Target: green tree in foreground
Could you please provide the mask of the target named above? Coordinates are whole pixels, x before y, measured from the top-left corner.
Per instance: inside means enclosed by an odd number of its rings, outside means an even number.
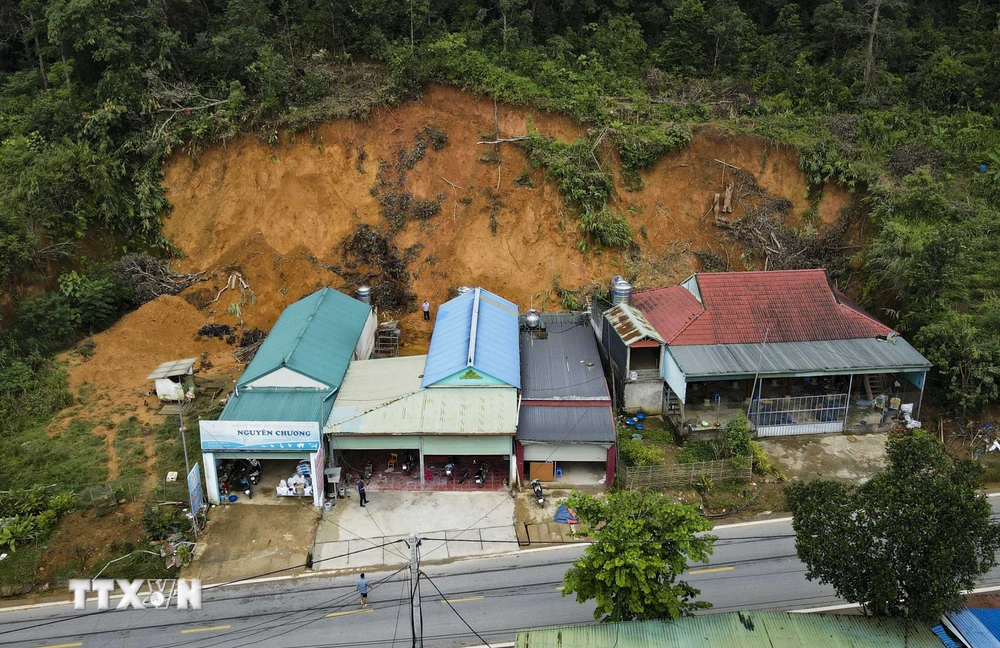
[[[712,529],[712,524],[698,514],[694,507],[675,504],[660,493],[635,491],[609,493],[606,502],[588,494],[574,492],[566,502],[580,517],[584,533],[595,538],[584,554],[566,573],[564,595],[575,594],[578,602],[596,600],[595,618],[610,621],[661,619],[676,619],[695,610],[711,608],[711,603],[694,600],[701,592],[678,578],[688,567],[688,563],[706,561],[711,554],[715,537],[697,534]]]
[[[786,493],[793,516],[797,553],[808,568],[807,579],[833,585],[840,597],[863,606],[866,612],[876,615],[906,617],[929,621],[960,605],[960,592],[974,588],[976,578],[997,564],[995,554],[1000,548],[1000,526],[991,520],[992,509],[985,496],[979,493],[981,467],[967,460],[952,460],[937,439],[922,430],[888,441],[889,468],[864,484],[856,486],[823,481],[791,485]]]

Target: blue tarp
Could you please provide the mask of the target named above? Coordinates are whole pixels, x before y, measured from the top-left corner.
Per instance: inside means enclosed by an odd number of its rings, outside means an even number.
[[[570,524],[568,523],[579,524],[579,518],[569,509],[564,505],[560,505],[554,517],[554,520],[559,523]]]

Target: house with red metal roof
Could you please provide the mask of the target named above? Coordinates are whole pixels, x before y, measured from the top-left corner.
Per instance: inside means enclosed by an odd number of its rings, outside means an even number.
[[[720,427],[739,412],[745,413],[759,436],[886,429],[896,417],[911,424],[918,419],[926,375],[931,363],[901,337],[839,292],[822,269],[755,272],[697,273],[679,285],[632,292],[628,299],[605,312],[605,317],[624,307],[639,313],[648,327],[646,339],[657,340],[660,353],[656,366],[662,382],[662,410],[688,431]],[[614,339],[606,342],[605,348],[614,347]]]

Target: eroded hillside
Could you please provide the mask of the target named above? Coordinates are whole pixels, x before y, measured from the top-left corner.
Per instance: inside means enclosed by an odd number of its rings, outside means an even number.
[[[644,189],[632,192],[623,186],[611,146],[594,148],[602,169],[615,171],[613,206],[628,216],[636,243],[628,250],[591,248],[581,252],[576,219],[542,169],[531,169],[516,142],[492,146],[479,142],[517,138],[532,129],[571,142],[585,129],[562,117],[501,105],[444,86],[431,86],[421,100],[380,111],[368,122],[342,120],[270,144],[253,135],[192,155],[180,150],[165,168],[165,183],[173,210],[165,222],[166,236],[184,255],[174,266],[189,272],[206,271],[210,279],[183,292],[178,298],[163,298],[146,305],[97,337],[94,357],[71,360],[71,379],[76,387],[86,381],[111,394],[111,400],[142,401],[147,371],[163,360],[205,353],[213,371],[231,379],[239,370],[230,356],[233,347],[197,336],[198,327],[209,322],[269,329],[285,306],[325,284],[351,293],[361,279],[376,287],[393,279],[418,300],[428,299],[435,307],[459,285],[483,285],[527,308],[529,303],[558,309],[560,291],[604,282],[616,272],[634,277],[639,288],[677,281],[700,267],[695,252],[710,251],[741,269],[740,247],[715,225],[712,201],[737,169],[757,184],[754,191],[790,201],[789,223],[799,227],[805,214],[818,229],[833,223],[853,196],[834,186],[825,187],[820,200],[811,203],[795,151],[756,136],[731,134],[708,126],[695,131],[690,145],[665,157],[643,176]],[[387,247],[392,267],[381,267],[344,250],[364,224]],[[392,308],[382,316],[401,318],[409,353],[426,347],[430,327],[415,313]],[[738,190],[729,220],[739,219],[749,203]],[[223,289],[234,272],[250,287]],[[170,338],[170,349],[148,341]],[[177,305],[176,317],[169,316],[170,305]],[[128,336],[123,329],[145,333]]]

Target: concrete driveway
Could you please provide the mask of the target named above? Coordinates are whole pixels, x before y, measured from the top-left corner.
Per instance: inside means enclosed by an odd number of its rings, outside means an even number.
[[[887,461],[885,446],[887,439],[887,434],[871,434],[857,435],[832,434],[828,435],[808,435],[785,437],[762,438],[758,440],[775,467],[787,476],[789,480],[808,481],[819,479],[856,483],[867,481],[876,473],[884,469]]]
[[[507,492],[370,492],[368,505],[363,508],[358,505],[357,495],[339,501],[319,524],[313,551],[314,570],[325,570],[405,564],[409,559],[409,550],[402,540],[414,532],[426,539],[421,543],[421,559],[434,561],[454,558],[516,551],[518,547],[513,525],[515,502]]]

